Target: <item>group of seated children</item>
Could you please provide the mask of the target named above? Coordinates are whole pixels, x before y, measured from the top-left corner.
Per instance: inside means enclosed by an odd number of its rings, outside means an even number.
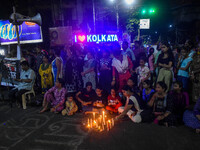
[[[131,78],[127,81],[127,85],[123,87],[122,91],[123,95],[120,98],[119,94],[115,88],[111,88],[110,94],[108,95],[103,91],[102,87],[98,86],[96,88],[96,92],[92,87],[92,82],[87,82],[86,86],[83,90],[78,92],[75,97],[77,101],[75,102],[72,94],[68,94],[66,103],[65,100],[66,91],[63,85],[63,80],[59,78],[58,79],[54,87],[50,89],[45,93],[43,103],[43,109],[39,112],[42,113],[48,109],[48,105],[51,104],[51,111],[56,113],[60,112],[64,115],[73,115],[79,109],[84,112],[93,111],[97,111],[106,109],[108,112],[113,113],[120,114],[115,117],[116,121],[125,116],[126,114],[134,123],[147,122],[152,122],[156,124],[168,126],[175,126],[184,122],[187,126],[193,127],[199,131],[200,127],[200,99],[196,104],[194,113],[186,110],[189,104],[188,94],[182,91],[183,87],[182,82],[176,81],[173,85],[173,90],[167,93],[167,85],[161,81],[156,83],[155,91],[152,87],[151,81],[146,80],[142,83],[143,89],[142,91],[138,90],[133,78]],[[191,117],[193,115],[193,124],[195,121],[195,125],[191,124]],[[80,103],[79,108],[76,104]],[[64,103],[67,105],[64,107]],[[184,113],[184,119],[182,118]],[[190,119],[187,117],[190,116]]]

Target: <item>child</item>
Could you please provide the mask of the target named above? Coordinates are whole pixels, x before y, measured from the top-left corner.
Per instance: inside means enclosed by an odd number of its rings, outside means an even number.
[[[155,91],[156,90],[152,89],[152,84],[150,80],[145,80],[143,83],[143,88],[144,88],[142,92],[142,99],[145,104],[146,105],[150,100]]]
[[[126,99],[127,101],[125,107],[120,107],[118,108],[118,112],[121,114],[119,115],[114,119],[117,120],[123,117],[127,114],[132,121],[136,123],[140,123],[141,122],[141,118],[140,113],[143,111],[140,108],[138,101],[133,95],[133,91],[132,90],[129,86],[125,86],[123,89],[123,95],[128,99]]]
[[[73,99],[73,96],[71,95],[70,94],[67,98],[67,100],[65,104],[66,104],[66,107],[63,111],[62,109],[62,114],[63,116],[67,115],[70,116],[74,114],[76,111],[77,113],[78,107]]]
[[[183,114],[186,108],[186,98],[185,93],[181,90],[183,89],[183,85],[182,82],[178,81],[176,81],[176,83],[175,81],[173,85],[173,89],[170,93],[170,97],[172,98],[174,105],[174,113],[177,119],[178,123],[182,124],[180,123],[182,123]]]
[[[150,75],[150,71],[148,67],[146,65],[145,67],[146,60],[143,56],[141,59],[140,57],[140,66],[136,68],[136,72],[138,75],[138,85],[140,88],[141,91],[142,89],[142,84],[145,80],[149,79]]]
[[[118,108],[122,106],[121,99],[118,95],[117,92],[118,91],[114,88],[112,88],[111,91],[111,93],[108,97],[108,106],[106,106],[106,109],[112,112],[117,113],[118,112]]]
[[[181,56],[178,63],[177,67],[178,69],[177,80],[182,82],[183,84],[183,89],[186,89],[187,91],[189,76],[189,68],[191,63],[193,59],[192,58],[188,56],[188,52],[187,52],[186,48],[182,48],[181,52]]]

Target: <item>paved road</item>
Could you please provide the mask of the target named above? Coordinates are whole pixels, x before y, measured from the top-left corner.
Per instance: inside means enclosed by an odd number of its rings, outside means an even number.
[[[64,117],[60,114],[56,114],[48,112],[42,114],[38,114],[39,107],[30,107],[26,110],[19,109],[15,107],[11,109],[8,105],[0,105],[0,150],[74,150],[78,149],[83,150],[103,150],[108,149],[115,150],[113,149],[130,150],[134,149],[137,150],[144,150],[148,149],[161,150],[175,150],[196,150],[200,149],[200,135],[196,134],[193,130],[183,126],[175,128],[171,128],[161,127],[156,125],[150,124],[135,124],[127,119],[117,123],[115,127],[111,131],[107,132],[98,133],[84,130],[82,125],[82,121],[84,117],[80,112],[74,116],[70,117]]]

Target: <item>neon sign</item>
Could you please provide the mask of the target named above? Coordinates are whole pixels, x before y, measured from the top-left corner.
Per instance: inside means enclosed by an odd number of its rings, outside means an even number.
[[[118,36],[115,34],[104,34],[98,35],[95,34],[91,35],[75,35],[75,42],[90,42],[88,43],[93,42],[97,43],[104,42],[114,42],[118,41]]]

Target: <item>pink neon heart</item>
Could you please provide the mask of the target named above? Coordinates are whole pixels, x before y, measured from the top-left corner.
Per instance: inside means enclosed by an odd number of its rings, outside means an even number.
[[[78,38],[82,43],[85,39],[86,38],[85,35],[80,36],[79,34]]]

